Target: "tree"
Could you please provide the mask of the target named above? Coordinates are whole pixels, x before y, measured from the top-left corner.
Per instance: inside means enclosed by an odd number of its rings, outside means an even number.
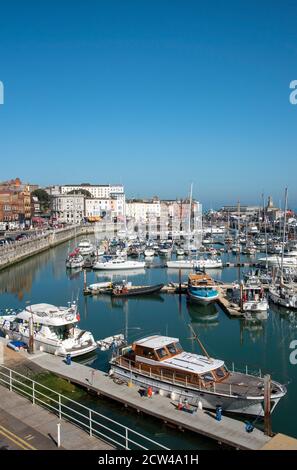
[[[88,198],[92,198],[92,197],[91,193],[87,190],[83,189],[79,189],[77,190],[73,190],[67,193],[68,194],[80,194],[84,195]]]
[[[41,211],[44,212],[48,210],[50,206],[50,196],[45,190],[41,189],[35,189],[31,194],[32,196],[36,196],[37,197],[40,204]]]

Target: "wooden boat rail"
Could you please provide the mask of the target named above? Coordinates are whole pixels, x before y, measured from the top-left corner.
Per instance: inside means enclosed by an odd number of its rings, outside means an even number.
[[[144,370],[140,363],[136,364],[132,361],[121,356],[113,357],[113,362],[114,362],[132,373],[140,373],[148,378],[151,378],[163,381],[171,385],[177,385],[182,386],[187,389],[195,389],[203,392],[203,391],[214,394],[218,394],[233,397],[240,397],[244,398],[249,395],[256,396],[262,396],[262,390],[258,387],[257,380],[263,380],[261,377],[248,374],[247,366],[245,372],[237,372],[240,376],[234,380],[232,379],[232,375],[228,377],[222,382],[217,382],[213,381],[207,384],[207,386],[201,384],[201,380],[199,383],[192,382],[187,375],[184,379],[180,379],[178,374],[174,372],[170,375],[162,373],[162,369],[159,374],[152,372],[152,368],[150,366],[149,371]],[[243,385],[237,380],[241,377],[245,377],[247,385]]]

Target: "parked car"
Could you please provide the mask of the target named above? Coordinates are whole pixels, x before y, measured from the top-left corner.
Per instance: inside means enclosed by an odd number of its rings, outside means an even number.
[[[17,241],[25,239],[29,236],[28,235],[24,233],[20,233],[22,234],[18,234],[15,239]]]

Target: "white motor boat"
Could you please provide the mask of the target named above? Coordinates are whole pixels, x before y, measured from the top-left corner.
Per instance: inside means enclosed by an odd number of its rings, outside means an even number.
[[[185,253],[184,249],[180,248],[177,248],[176,251],[176,256],[179,256],[180,257],[185,255]]]
[[[201,270],[208,269],[212,269],[223,268],[223,264],[221,259],[220,258],[212,257],[214,258],[197,259],[199,260],[195,261],[195,269],[199,269]]]
[[[263,258],[261,258],[258,260],[260,264],[266,266],[266,263],[268,266],[272,266],[281,267],[283,264],[283,267],[290,267],[297,268],[297,257],[294,255],[289,255],[289,253],[287,253],[283,258],[283,263],[282,261],[282,257],[280,256],[270,256]]]
[[[296,287],[288,285],[276,286],[274,285],[269,288],[269,297],[272,302],[278,305],[291,309],[297,309],[297,291]]]
[[[208,258],[204,259],[203,258],[199,259],[188,259],[167,261],[165,265],[169,268],[184,269],[197,269],[201,270],[206,269],[213,269],[222,268],[223,266],[221,259],[217,258]]]
[[[69,254],[66,260],[66,267],[70,269],[73,269],[83,267],[84,263],[84,259],[78,252],[74,252]]]
[[[83,256],[85,256],[93,254],[95,251],[95,249],[88,239],[83,239],[78,245],[78,249],[80,254]]]
[[[127,259],[121,258],[116,258],[106,261],[102,260],[97,262],[93,264],[93,269],[98,270],[103,270],[105,271],[110,270],[114,271],[115,270],[126,270],[143,269],[145,266],[145,262],[139,261],[125,260]]]
[[[145,257],[146,257],[150,258],[154,256],[155,252],[153,249],[149,248],[145,249],[144,253]]]
[[[88,287],[89,290],[93,292],[99,291],[101,289],[107,289],[112,288],[112,282],[110,281],[106,281],[108,282],[101,282],[90,284]]]
[[[95,350],[97,345],[91,332],[80,329],[76,326],[80,319],[76,303],[66,307],[59,307],[45,303],[41,303],[28,306],[18,314],[0,316],[0,329],[5,336],[13,340],[17,340],[29,344],[30,336],[30,322],[32,326],[34,349],[65,357],[69,354],[72,358],[83,355]]]

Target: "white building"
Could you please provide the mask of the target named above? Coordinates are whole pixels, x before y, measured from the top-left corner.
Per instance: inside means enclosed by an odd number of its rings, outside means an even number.
[[[112,200],[109,198],[86,198],[85,201],[85,217],[88,218],[92,218],[103,217],[107,215],[107,214],[111,214],[112,207],[111,206]]]
[[[110,198],[114,195],[120,194],[124,195],[124,186],[120,184],[116,185],[106,184],[108,185],[94,185],[87,183],[83,183],[78,185],[62,185],[60,188],[62,194],[66,194],[70,192],[75,190],[79,190],[83,189],[89,192],[93,198],[106,198],[106,199]]]
[[[149,222],[150,219],[159,218],[161,213],[161,207],[159,199],[155,199],[151,200],[130,200],[126,202],[126,216],[132,219],[136,222]]]
[[[79,224],[83,220],[85,213],[85,195],[76,194],[66,195],[68,194],[52,195],[52,216],[56,221],[60,223],[75,224]]]

